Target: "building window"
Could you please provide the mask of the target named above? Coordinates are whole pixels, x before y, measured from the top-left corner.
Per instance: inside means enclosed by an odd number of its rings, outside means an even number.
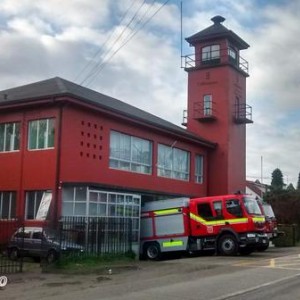
[[[115,131],[111,131],[110,136],[110,166],[111,168],[141,173],[147,174],[151,174],[152,168],[152,144],[150,141],[132,136],[120,133]]]
[[[132,238],[135,243],[139,240],[140,222],[140,216],[141,196],[139,195],[122,193],[118,193],[88,189],[87,187],[65,187],[63,190],[63,201],[62,214],[65,218],[66,216],[83,217],[97,217],[122,218],[129,218],[132,222]]]
[[[202,62],[206,62],[218,60],[219,62],[220,56],[220,45],[211,45],[202,48]]]
[[[237,63],[237,54],[236,50],[233,50],[235,49],[229,47],[228,50],[229,61],[234,64],[236,65]]]
[[[190,156],[189,152],[180,149],[167,146],[160,144],[158,146],[158,176],[171,178],[188,181],[189,179],[189,166]]]
[[[30,220],[45,220],[48,214],[50,204],[52,197],[52,192],[50,191],[30,191],[26,193],[25,218],[25,219]]]
[[[20,123],[2,123],[4,124],[0,124],[0,152],[6,152],[15,151],[20,149]]]
[[[0,219],[12,219],[16,218],[16,192],[0,192]]]
[[[235,50],[231,48],[228,48],[228,53],[230,57],[234,60],[238,59],[237,58],[237,54]]]
[[[212,95],[204,95],[203,98],[203,112],[204,116],[212,116]]]
[[[202,155],[196,155],[195,158],[195,182],[198,183],[202,184],[203,182],[203,160],[204,160]]]
[[[63,216],[82,216],[86,217],[87,215],[87,187],[71,187],[67,188],[66,186],[63,191]]]
[[[55,130],[54,123],[54,119],[42,119],[40,120],[36,120],[29,122],[29,132],[28,149],[32,150],[37,149],[44,149],[53,148],[54,146],[54,136]]]

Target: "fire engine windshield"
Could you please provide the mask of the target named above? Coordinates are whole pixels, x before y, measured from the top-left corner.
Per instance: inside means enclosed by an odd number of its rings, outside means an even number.
[[[252,198],[244,197],[243,200],[245,206],[248,213],[252,215],[262,215],[260,208],[256,200]]]
[[[263,206],[264,211],[266,216],[270,218],[275,218],[275,215],[272,208],[269,204],[264,204],[266,203],[262,204]]]

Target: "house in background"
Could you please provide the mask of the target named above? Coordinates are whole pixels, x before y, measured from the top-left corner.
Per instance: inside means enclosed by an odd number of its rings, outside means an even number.
[[[251,107],[246,104],[246,79],[248,75],[248,64],[240,55],[240,51],[249,47],[246,42],[222,25],[224,18],[217,16],[212,19],[213,25],[186,39],[194,49],[194,53],[186,57],[185,70],[188,74],[188,84],[187,109],[184,116],[185,129],[123,102],[58,77],[6,90],[0,91],[0,219],[20,219],[31,225],[41,224],[46,218],[54,221],[63,216],[103,216],[132,218],[134,238],[138,241],[140,210],[141,204],[148,200],[176,197],[196,197],[232,193],[238,190],[245,190],[246,123],[252,123]]]
[[[269,186],[265,184],[260,183],[258,180],[254,181],[251,181],[247,180],[246,183],[246,194],[252,195],[254,197],[258,199],[262,200],[264,195],[268,190]]]

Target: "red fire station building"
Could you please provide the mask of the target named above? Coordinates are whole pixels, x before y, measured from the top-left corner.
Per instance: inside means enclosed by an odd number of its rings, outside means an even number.
[[[216,15],[211,26],[186,39],[194,51],[193,55],[185,56],[185,70],[188,74],[187,110],[184,115],[183,128],[123,102],[58,77],[6,90],[0,92],[0,219],[9,219],[18,218],[32,224],[48,217],[55,220],[63,216],[129,216],[138,223],[140,211],[140,205],[143,201],[183,196],[194,197],[231,193],[240,190],[245,190],[245,158],[246,124],[252,122],[251,107],[246,104],[246,79],[248,75],[248,64],[240,55],[240,51],[249,48],[248,44],[233,32],[222,25],[224,18]]]

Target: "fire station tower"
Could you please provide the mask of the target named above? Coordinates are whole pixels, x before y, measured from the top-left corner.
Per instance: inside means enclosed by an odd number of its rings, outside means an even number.
[[[207,167],[208,195],[231,193],[245,190],[246,182],[246,123],[252,123],[252,108],[246,104],[246,80],[248,76],[248,63],[240,55],[240,50],[248,49],[249,45],[236,34],[222,25],[225,20],[222,16],[216,16],[211,19],[214,24],[207,28],[187,38],[187,42],[194,47],[194,54],[185,57],[185,69],[188,74],[188,103],[183,125],[187,126],[187,130],[195,133],[218,144],[217,149],[210,154],[209,163]]]

